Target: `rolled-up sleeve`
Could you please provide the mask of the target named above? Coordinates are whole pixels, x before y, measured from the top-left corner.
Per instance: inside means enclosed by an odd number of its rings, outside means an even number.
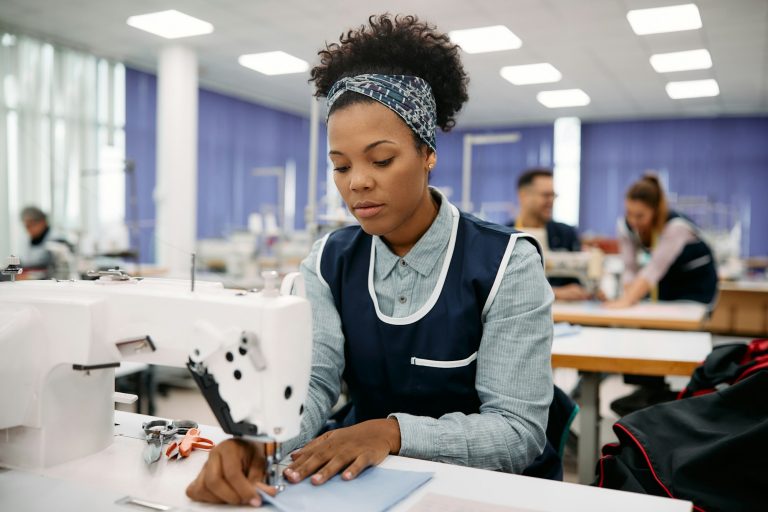
[[[548,412],[552,397],[551,346],[553,332],[551,310],[553,293],[545,278],[539,255],[533,245],[523,240],[518,240],[510,258],[497,294],[484,320],[482,340],[478,351],[476,385],[481,404],[479,414],[449,413],[437,419],[400,413],[390,415],[398,419],[401,433],[400,455],[486,469],[520,473],[544,450]]]

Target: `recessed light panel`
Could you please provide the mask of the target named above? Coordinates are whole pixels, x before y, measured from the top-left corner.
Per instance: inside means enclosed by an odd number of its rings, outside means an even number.
[[[515,85],[524,85],[556,82],[561,80],[562,75],[555,67],[548,63],[539,63],[533,64],[501,67],[500,73],[503,78]]]
[[[472,54],[500,51],[520,48],[523,42],[508,27],[501,25],[469,29],[457,30],[449,32],[449,36],[452,42],[459,45],[464,52]]]
[[[207,34],[213,32],[214,28],[212,24],[176,10],[167,10],[158,12],[141,15],[132,16],[127,19],[126,23],[130,26],[168,39],[172,39]]]
[[[683,71],[704,69],[708,69],[712,67],[712,60],[709,51],[705,49],[668,53],[651,55],[650,62],[655,71],[661,73]]]
[[[719,86],[716,80],[712,79],[706,79],[702,80],[682,81],[671,82],[666,85],[666,90],[671,99],[683,99],[707,97],[713,97],[719,95]]]
[[[634,10],[628,12],[627,18],[634,32],[638,35],[644,35],[682,31],[698,29],[702,27],[702,24],[698,7],[694,4],[684,4],[664,7]]]
[[[306,72],[309,68],[309,63],[282,51],[273,51],[269,52],[243,55],[239,57],[238,62],[243,66],[266,75],[279,75]]]
[[[549,108],[558,108],[584,106],[590,104],[590,98],[582,89],[568,89],[562,90],[542,91],[537,94],[537,99],[540,103]]]

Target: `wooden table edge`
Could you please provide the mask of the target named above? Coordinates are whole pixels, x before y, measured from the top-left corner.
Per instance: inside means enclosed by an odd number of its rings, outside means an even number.
[[[586,316],[576,313],[553,313],[554,322],[566,322],[585,326],[606,327],[635,328],[688,331],[700,331],[704,326],[704,320],[697,321],[683,320],[647,319],[628,317],[614,317]]]
[[[573,355],[575,354],[552,354],[551,361],[553,368],[573,368],[581,371],[615,373],[655,376],[664,376],[671,375],[690,376],[702,362],[690,362],[670,360],[653,360],[616,357]]]

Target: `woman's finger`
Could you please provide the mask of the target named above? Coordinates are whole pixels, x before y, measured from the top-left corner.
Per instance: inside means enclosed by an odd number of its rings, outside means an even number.
[[[298,483],[308,476],[315,473],[320,468],[326,464],[332,458],[332,454],[327,451],[321,451],[323,452],[314,453],[304,458],[299,462],[295,462],[288,467],[284,473],[287,479],[294,483]]]
[[[242,463],[242,459],[233,457],[231,458],[221,458],[221,465],[223,477],[226,482],[237,494],[239,498],[239,503],[247,503],[254,499],[257,495],[255,487],[243,471]]]
[[[243,503],[239,495],[226,480],[222,466],[221,455],[217,452],[212,452],[206,465],[206,470],[203,475],[206,489],[212,494],[219,498],[220,502],[235,505]]]
[[[355,459],[355,455],[349,454],[337,454],[320,469],[313,474],[311,478],[311,484],[319,485],[329,480],[350,464]]]
[[[342,479],[347,480],[351,480],[355,478],[366,469],[371,466],[377,464],[382,461],[377,461],[372,458],[370,452],[359,455],[356,460],[342,473]]]
[[[206,463],[201,471],[195,479],[186,489],[186,495],[191,499],[195,501],[210,503],[221,503],[221,501],[205,487],[204,478],[207,462]]]

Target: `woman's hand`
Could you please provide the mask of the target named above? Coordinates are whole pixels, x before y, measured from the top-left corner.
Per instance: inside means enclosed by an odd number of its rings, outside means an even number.
[[[189,498],[198,501],[212,503],[225,503],[233,505],[246,505],[259,506],[263,503],[257,490],[261,490],[273,496],[276,496],[276,489],[265,484],[265,464],[264,445],[252,443],[247,441],[230,439],[218,444],[210,453],[208,459],[196,479],[188,486],[186,493]]]
[[[330,431],[318,437],[299,450],[291,454],[293,462],[283,473],[290,482],[296,483],[311,475],[311,482],[316,485],[324,483],[343,470],[342,479],[351,480],[368,467],[378,464],[391,454],[396,455],[400,449],[400,433],[398,421],[393,418],[372,420],[349,427]]]
[[[592,298],[585,288],[578,284],[574,283],[558,287],[553,287],[553,290],[556,300],[565,301],[585,301]]]

